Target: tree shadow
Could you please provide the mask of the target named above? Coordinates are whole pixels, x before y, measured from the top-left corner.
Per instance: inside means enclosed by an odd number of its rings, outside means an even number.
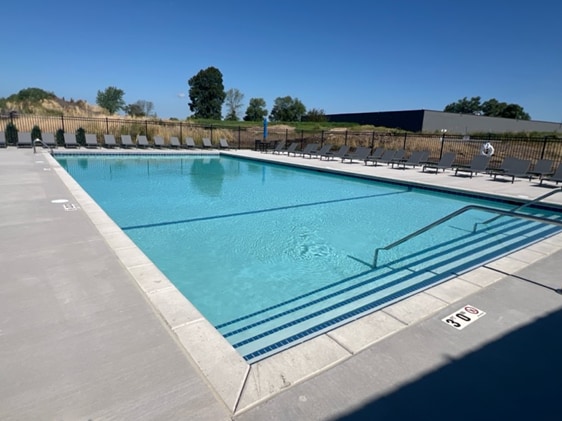
[[[486,420],[562,420],[562,407],[559,400],[562,396],[562,336],[559,331],[562,324],[562,310],[558,310],[495,341],[459,359],[451,359],[449,364],[403,387],[337,419],[344,421],[369,420],[447,420],[456,418]]]

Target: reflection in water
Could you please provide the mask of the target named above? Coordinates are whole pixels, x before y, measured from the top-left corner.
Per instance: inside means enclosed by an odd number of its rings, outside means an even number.
[[[224,177],[225,171],[220,159],[215,159],[204,158],[200,159],[195,159],[192,164],[191,169],[191,175],[190,180],[194,187],[202,193],[214,197],[220,196]]]

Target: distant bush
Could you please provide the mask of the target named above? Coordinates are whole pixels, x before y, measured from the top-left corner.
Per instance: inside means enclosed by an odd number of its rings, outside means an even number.
[[[56,143],[59,146],[64,146],[65,143],[64,138],[64,130],[61,128],[60,128],[56,131],[55,135]]]
[[[84,128],[80,127],[76,130],[76,139],[78,144],[82,146],[86,146],[85,130]]]
[[[8,145],[17,145],[18,139],[18,130],[15,125],[11,122],[6,125],[5,133],[6,141]]]
[[[35,140],[36,139],[42,139],[42,135],[40,127],[38,125],[34,125],[31,132],[31,137],[34,142]]]

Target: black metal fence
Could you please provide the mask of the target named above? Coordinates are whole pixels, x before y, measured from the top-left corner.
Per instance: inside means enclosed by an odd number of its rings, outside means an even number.
[[[452,151],[457,153],[457,164],[468,163],[475,155],[479,154],[483,143],[490,141],[495,150],[491,165],[499,164],[507,155],[535,161],[539,159],[551,159],[557,163],[562,162],[562,141],[554,136],[536,137],[513,137],[490,134],[479,138],[469,138],[463,135],[408,133],[396,133],[376,131],[362,131],[341,129],[323,130],[298,130],[285,126],[269,125],[267,141],[272,145],[279,141],[288,142],[299,142],[302,149],[307,143],[332,144],[335,149],[342,145],[376,147],[383,147],[387,149],[404,149],[409,152],[417,150],[429,150],[432,159],[439,159],[443,152]],[[99,143],[103,145],[103,134],[114,134],[118,140],[120,135],[127,134],[134,138],[138,135],[146,135],[151,143],[155,136],[161,136],[167,145],[172,137],[176,137],[182,141],[187,137],[194,138],[196,145],[201,145],[201,138],[209,138],[215,146],[220,138],[226,139],[231,147],[242,149],[255,149],[257,140],[263,140],[263,127],[259,122],[253,127],[238,127],[214,125],[202,125],[179,121],[168,121],[112,117],[92,117],[19,115],[6,118],[0,121],[0,130],[8,131],[8,125],[13,125],[10,130],[29,132],[39,129],[42,133],[79,132],[96,134]],[[15,144],[14,140],[7,136],[8,144]]]

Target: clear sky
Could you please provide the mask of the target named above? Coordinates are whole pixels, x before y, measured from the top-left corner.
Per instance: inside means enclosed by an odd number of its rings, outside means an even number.
[[[482,102],[492,98],[521,105],[533,120],[562,122],[562,34],[560,30],[562,3],[554,0],[517,1],[509,0],[475,0],[468,2],[445,0],[352,0],[340,1],[300,0],[269,1],[103,0],[85,2],[81,0],[23,0],[6,2],[1,6],[0,98],[30,87],[42,88],[66,99],[82,99],[94,104],[99,90],[114,86],[124,91],[126,104],[144,100],[154,102],[154,112],[162,118],[190,116],[187,80],[209,66],[217,67],[223,75],[225,90],[235,88],[244,94],[243,116],[250,98],[264,98],[269,112],[276,98],[288,96],[299,99],[309,109],[322,109],[326,114],[420,109],[441,110],[448,104],[466,97],[480,96]]]

